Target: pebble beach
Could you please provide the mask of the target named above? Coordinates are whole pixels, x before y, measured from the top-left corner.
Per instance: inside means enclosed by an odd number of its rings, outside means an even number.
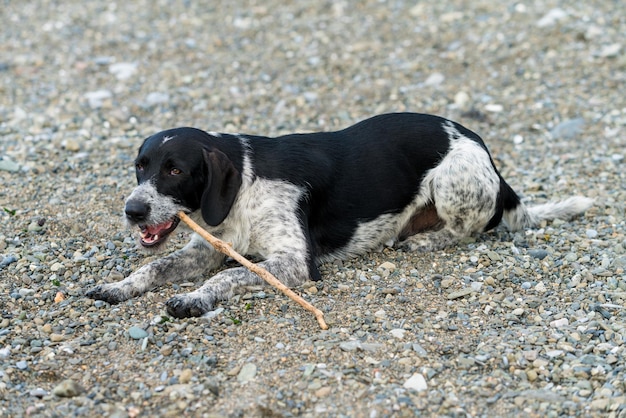
[[[626,94],[626,5],[618,1],[521,1],[425,2],[389,0],[319,2],[297,1],[64,1],[2,2],[0,40],[0,417],[415,417],[626,417]],[[322,331],[312,315],[271,287],[248,288],[204,317],[180,320],[168,317],[163,303],[173,295],[195,289],[204,281],[170,284],[115,306],[83,296],[95,284],[117,281],[161,254],[141,252],[123,218],[123,204],[135,185],[133,161],[143,139],[157,131],[178,126],[192,126],[209,131],[270,135],[341,129],[375,114],[402,111],[430,113],[453,119],[481,135],[503,177],[529,205],[580,195],[595,199],[594,206],[579,218],[546,222],[536,229],[511,232],[502,226],[439,252],[417,253],[401,248],[385,248],[362,257],[321,265],[322,280],[293,289],[322,311],[330,328]],[[189,235],[180,230],[164,252],[183,247]]]

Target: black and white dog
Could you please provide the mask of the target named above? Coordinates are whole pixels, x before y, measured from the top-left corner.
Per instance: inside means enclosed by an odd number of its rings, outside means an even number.
[[[492,229],[504,219],[510,229],[533,227],[542,219],[566,218],[582,213],[591,206],[593,200],[583,197],[572,197],[560,202],[526,207],[499,174],[484,143],[477,134],[450,120],[426,114],[398,113],[375,116],[341,131],[290,135],[274,138],[206,132],[191,127],[163,131],[146,139],[140,149],[135,163],[138,185],[126,201],[125,212],[128,222],[140,228],[141,246],[154,248],[163,244],[179,223],[176,213],[182,210],[213,234],[232,244],[235,251],[264,259],[260,264],[288,286],[296,286],[309,279],[321,279],[316,263],[358,255],[395,241],[405,241],[410,250],[427,251],[441,249],[470,234]],[[226,258],[194,233],[191,240],[183,249],[145,265],[120,282],[98,285],[87,292],[88,297],[118,303],[168,282],[188,281],[220,266]],[[263,283],[261,279],[242,266],[220,271],[197,290],[172,297],[166,303],[168,313],[175,317],[200,316],[213,309],[219,301],[229,299],[236,287]]]

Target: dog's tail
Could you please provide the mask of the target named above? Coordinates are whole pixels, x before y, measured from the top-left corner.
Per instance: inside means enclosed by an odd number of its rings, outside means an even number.
[[[581,196],[576,196],[560,201],[528,206],[521,202],[513,190],[506,183],[502,182],[506,185],[500,189],[504,196],[504,212],[503,216],[506,223],[511,230],[517,230],[535,227],[539,225],[542,220],[548,220],[559,219],[566,220],[583,213],[593,205],[594,201],[593,199]]]

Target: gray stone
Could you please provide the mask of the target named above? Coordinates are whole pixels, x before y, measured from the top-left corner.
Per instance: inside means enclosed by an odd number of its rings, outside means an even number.
[[[53,388],[52,393],[59,397],[69,398],[77,396],[85,391],[78,383],[77,383],[72,380],[68,379],[63,381],[59,384]]]
[[[135,326],[133,326],[128,329],[128,333],[131,338],[134,339],[138,340],[144,338],[148,336],[148,333],[142,328]]]
[[[41,388],[38,388],[31,390],[29,393],[30,396],[41,398],[48,395],[49,392]]]
[[[245,363],[241,368],[237,376],[237,380],[242,383],[248,382],[249,381],[253,379],[256,375],[257,371],[257,367],[255,364],[251,363]]]
[[[549,254],[546,250],[540,249],[532,249],[528,251],[528,254],[532,257],[541,260],[545,258]]]
[[[470,287],[468,288],[464,288],[457,291],[454,291],[448,294],[447,297],[450,300],[458,299],[469,295],[473,293],[475,291]]]
[[[17,172],[20,170],[20,165],[13,161],[7,157],[4,157],[0,156],[0,171]]]

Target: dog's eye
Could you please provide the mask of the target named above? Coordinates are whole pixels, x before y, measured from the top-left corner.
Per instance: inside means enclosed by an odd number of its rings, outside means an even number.
[[[143,171],[144,167],[143,164],[140,163],[136,163],[135,166],[136,170],[139,171]]]
[[[182,171],[179,169],[174,167],[170,169],[170,175],[175,176],[182,174]]]

